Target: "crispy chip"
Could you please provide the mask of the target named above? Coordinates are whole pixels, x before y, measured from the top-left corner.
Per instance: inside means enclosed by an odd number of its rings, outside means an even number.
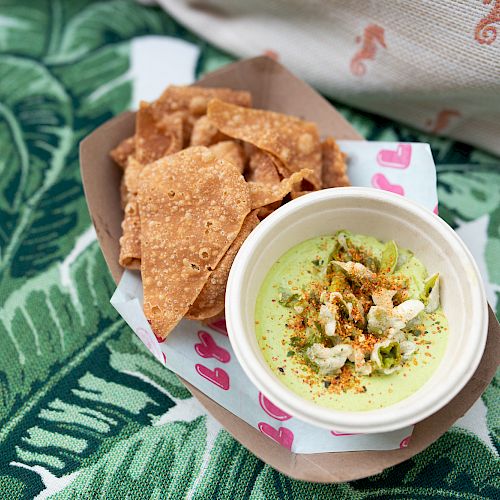
[[[122,267],[130,269],[140,269],[141,255],[140,220],[138,206],[136,196],[128,193],[128,201],[124,209],[124,218],[122,222],[122,226],[123,234],[119,241],[120,245],[120,249],[119,262]]]
[[[219,142],[228,140],[230,138],[219,131],[210,121],[206,115],[204,115],[197,119],[193,127],[190,142],[191,147],[199,145],[204,146],[210,146]]]
[[[346,159],[346,154],[342,153],[338,145],[332,137],[328,137],[322,144],[322,174],[323,186],[324,188],[335,187],[350,186],[345,159]]]
[[[124,169],[126,167],[128,158],[135,153],[135,137],[133,136],[123,140],[119,145],[110,152],[110,155],[117,164]]]
[[[235,257],[241,246],[252,230],[256,227],[259,222],[257,215],[257,210],[250,213],[245,219],[238,235],[229,248],[209,278],[197,299],[187,312],[186,317],[189,319],[194,319],[198,320],[211,318],[220,314],[224,311],[225,293],[228,278],[231,267]]]
[[[266,184],[279,184],[280,178],[273,156],[266,152],[255,148],[255,150],[250,156],[247,176],[247,180],[251,182],[258,182]]]
[[[217,157],[225,159],[230,162],[234,165],[239,169],[240,173],[243,173],[245,166],[245,155],[243,147],[239,143],[235,141],[229,140],[231,141],[223,141],[213,145],[209,148]]]
[[[205,147],[193,147],[163,158],[145,167],[141,174],[138,196],[141,220],[141,269],[144,291],[144,311],[156,335],[164,339],[185,314],[201,292],[210,275],[238,234],[245,218],[250,210],[250,198],[247,185],[243,177],[231,163],[217,157]]]
[[[206,325],[208,326],[215,322],[216,321],[221,319],[224,318],[224,308],[221,312],[209,318],[204,318],[206,319],[201,320],[201,323]]]
[[[125,207],[128,202],[128,192],[125,181],[125,175],[123,175],[120,184],[120,191],[121,207],[123,211]]]
[[[281,200],[280,200],[273,203],[264,206],[259,209],[257,214],[259,219],[261,221],[281,206],[282,202]]]
[[[222,101],[231,103],[246,107],[251,106],[251,94],[246,91],[237,91],[227,88],[208,88],[193,86],[184,87],[180,86],[169,86],[157,100],[154,104],[154,108],[155,116],[161,116],[183,110],[188,112],[194,116],[200,116],[206,114],[207,105],[210,100],[214,98],[218,98]]]
[[[215,99],[208,104],[207,114],[213,124],[221,131],[227,135],[250,143],[280,159],[288,170],[293,173],[307,168],[311,170],[308,179],[316,189],[321,188],[321,146],[317,126],[313,123],[304,121],[295,117],[269,111],[244,108]]]
[[[186,148],[190,146],[192,133],[195,124],[198,118],[193,116],[187,111],[181,111],[176,113],[182,116],[183,122],[183,148]]]
[[[300,197],[315,191],[305,191],[299,190],[301,191],[292,190],[290,194],[292,200]]]
[[[136,128],[135,143],[136,151],[135,156],[140,163],[146,164],[156,160],[166,155],[175,153],[183,148],[183,115],[179,113],[154,118],[152,105],[145,102],[141,102],[140,108],[137,113],[136,118]]]
[[[144,166],[133,157],[129,157],[127,165],[122,179],[121,188],[122,206],[124,209],[124,219],[122,223],[123,236],[120,239],[120,253],[119,262],[122,267],[133,269],[139,269],[141,258],[141,233],[139,208],[137,202],[137,196],[139,185],[140,174]]]
[[[252,206],[252,210],[258,208],[262,207],[281,200],[292,191],[294,185],[300,183],[304,178],[312,173],[309,169],[302,169],[302,170],[293,174],[289,177],[282,180],[279,184],[275,185],[252,182],[248,182],[248,185],[250,192]]]
[[[125,186],[128,192],[137,195],[139,187],[140,175],[144,167],[144,165],[134,158],[130,157],[124,174]]]

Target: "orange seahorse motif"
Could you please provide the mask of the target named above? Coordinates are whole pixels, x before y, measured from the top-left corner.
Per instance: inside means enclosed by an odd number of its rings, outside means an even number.
[[[384,28],[374,24],[370,24],[364,29],[363,38],[359,37],[361,36],[356,37],[356,43],[363,41],[363,43],[360,49],[353,57],[350,64],[351,72],[356,76],[363,76],[366,72],[366,66],[364,61],[369,60],[374,60],[377,52],[377,42],[382,48],[387,48],[384,37]]]
[[[475,30],[475,40],[481,44],[491,45],[495,40],[497,36],[497,28],[493,24],[500,22],[500,0],[496,0],[490,12],[477,23]],[[490,5],[493,0],[483,0],[483,5]]]
[[[275,51],[272,49],[268,49],[264,51],[263,54],[264,55],[276,61],[280,60],[279,59],[279,54]]]
[[[430,128],[432,125],[431,133],[439,133],[447,128],[452,118],[462,116],[460,112],[456,110],[450,109],[442,109],[437,115],[433,124],[430,119],[426,124]]]

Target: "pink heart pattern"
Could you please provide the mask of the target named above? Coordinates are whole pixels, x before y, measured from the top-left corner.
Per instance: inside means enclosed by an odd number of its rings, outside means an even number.
[[[199,375],[208,380],[220,388],[227,391],[230,387],[230,379],[228,373],[224,370],[217,367],[213,370],[212,370],[205,366],[200,364],[196,364],[195,368]]]
[[[288,414],[275,405],[259,391],[259,403],[263,410],[270,416],[275,419],[280,421],[284,421],[293,417]]]
[[[293,444],[294,436],[293,432],[289,429],[285,427],[280,427],[276,429],[270,425],[264,422],[259,422],[258,427],[261,432],[282,446],[290,450]]]
[[[377,161],[380,166],[401,169],[405,169],[409,167],[411,161],[412,153],[412,148],[410,144],[399,144],[395,150],[383,149],[378,152],[377,157]]]
[[[207,325],[211,328],[222,334],[228,336],[227,329],[225,318],[221,318]]]
[[[206,358],[213,358],[223,363],[227,363],[231,360],[230,354],[227,350],[217,345],[217,344],[213,338],[208,332],[204,331],[199,331],[198,336],[201,342],[196,344],[195,345],[195,350],[201,357]]]
[[[400,195],[404,195],[404,189],[402,185],[396,184],[392,184],[383,173],[375,173],[372,178],[372,184],[375,188],[395,193]]]
[[[404,448],[408,447],[411,439],[411,436],[407,436],[401,441],[400,446],[401,449]]]
[[[355,433],[343,433],[335,431],[331,430],[333,431],[330,431],[332,435],[337,436],[345,436],[358,435]]]

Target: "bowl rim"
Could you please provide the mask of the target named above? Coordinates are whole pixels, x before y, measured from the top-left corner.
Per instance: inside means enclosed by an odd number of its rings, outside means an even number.
[[[244,242],[233,263],[229,276],[226,292],[226,322],[229,339],[241,367],[250,380],[271,402],[297,418],[313,425],[343,432],[356,433],[378,433],[394,431],[415,424],[438,411],[451,401],[468,382],[477,368],[483,355],[487,337],[488,314],[485,290],[476,262],[462,240],[445,221],[428,209],[402,196],[373,188],[359,187],[344,187],[327,189],[308,194],[291,201],[274,212],[261,222]],[[254,253],[259,251],[260,243],[282,219],[298,215],[303,207],[326,201],[333,198],[354,198],[361,204],[364,199],[373,200],[397,207],[411,213],[443,234],[467,262],[473,271],[477,285],[472,292],[472,309],[476,311],[479,321],[473,333],[479,348],[468,352],[467,363],[463,362],[458,370],[444,381],[439,391],[434,391],[417,409],[414,404],[404,408],[390,418],[387,414],[392,405],[374,410],[346,412],[320,406],[298,395],[286,386],[273,374],[272,376],[259,368],[259,362],[250,345],[250,337],[254,332],[246,332],[240,305],[240,296],[245,285],[244,279],[245,271]],[[466,279],[463,284],[470,284],[471,279]]]

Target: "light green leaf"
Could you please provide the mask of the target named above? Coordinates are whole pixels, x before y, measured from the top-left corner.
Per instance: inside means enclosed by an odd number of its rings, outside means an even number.
[[[485,498],[495,498],[500,484],[499,477],[492,472],[498,469],[498,460],[491,450],[475,436],[464,431],[453,429],[448,432],[424,451],[404,463],[390,468],[375,476],[344,484],[315,484],[293,480],[277,472],[266,465],[256,478],[250,497],[255,499],[272,498],[345,498],[352,499],[377,498],[390,499],[413,498],[461,498],[469,500],[481,500]]]
[[[490,218],[487,230],[487,238],[488,238],[485,251],[485,258],[488,270],[489,281],[498,285],[500,285],[500,267],[499,263],[500,257],[500,203],[497,208],[490,214]],[[499,177],[499,188],[500,186],[500,175]]]
[[[91,466],[83,468],[75,480],[64,490],[51,498],[57,499],[118,498],[186,498],[186,494],[198,476],[202,458],[206,445],[206,432],[205,417],[200,417],[192,422],[177,422],[160,426],[143,428],[128,438],[123,438],[117,442]]]
[[[200,45],[200,53],[195,72],[196,79],[200,79],[205,74],[209,72],[214,71],[227,64],[234,62],[236,58],[219,50],[214,48],[204,41]]]
[[[265,464],[236,441],[225,431],[221,431],[217,436],[212,449],[209,450],[211,459],[197,485],[194,498],[198,499],[213,498],[227,498],[234,499],[247,498],[254,485],[254,481],[268,468]],[[273,496],[268,497],[264,496],[260,498],[273,498]]]
[[[106,44],[119,42],[137,36],[165,32],[164,23],[170,22],[171,28],[174,28],[174,23],[166,17],[153,10],[144,8],[135,2],[128,0],[113,0],[104,2],[89,3],[71,17],[67,19],[57,52],[52,52],[46,59],[47,64],[58,64],[71,62]]]
[[[159,363],[144,346],[140,340],[127,329],[117,340],[110,340],[107,344],[111,354],[109,361],[111,367],[120,372],[129,374],[133,376],[137,377],[165,390],[172,396],[179,399],[184,399],[192,397],[190,393],[175,374]]]
[[[40,467],[57,478],[73,474],[82,467],[88,467],[102,460],[116,443],[130,438],[142,429],[160,425],[164,418],[168,421],[177,420],[168,413],[177,404],[187,405],[176,416],[192,416],[191,401],[192,397],[176,376],[155,360],[144,346],[128,328],[121,328],[121,320],[117,326],[105,329],[100,338],[88,342],[87,346],[54,375],[50,376],[30,399],[29,418],[25,423],[30,425],[26,430],[13,432],[13,425],[4,440],[8,453],[4,453],[4,460],[12,464],[10,471],[13,475],[30,473],[34,477]],[[17,439],[7,448],[8,440],[17,435]],[[32,495],[38,494],[41,490],[32,489]]]
[[[7,52],[34,57],[40,57],[44,55],[47,44],[50,31],[49,29],[51,9],[47,0],[39,0],[31,4],[29,8],[22,4],[17,0],[5,0],[1,2],[0,15],[0,52]]]
[[[487,423],[489,432],[496,447],[498,453],[500,454],[500,404],[499,406],[500,398],[500,372],[498,369],[496,374],[492,381],[483,394],[482,398],[487,408]]]
[[[492,170],[483,170],[478,166],[465,172],[461,171],[450,171],[440,173],[438,177],[438,197],[441,203],[449,210],[455,211],[460,218],[464,220],[472,220],[491,212],[500,204],[500,191],[498,187],[500,184],[500,172]]]
[[[72,145],[72,114],[70,100],[64,89],[45,68],[34,61],[7,56],[0,59],[0,147],[2,151],[0,158],[0,217],[2,224],[0,235],[0,276],[5,280],[7,271],[13,277],[31,275],[67,251],[68,247],[62,245],[54,251],[53,242],[60,229],[62,235],[67,229],[68,218],[79,217],[72,211],[68,212],[68,207],[58,212],[38,210],[43,198],[55,184],[64,169],[68,153]],[[75,225],[73,220],[70,225]]]
[[[0,420],[3,424],[0,428],[0,442],[5,439],[10,429],[16,426],[29,410],[22,404],[28,397],[32,405],[49,391],[65,373],[76,365],[79,359],[98,344],[106,341],[111,332],[123,324],[108,302],[114,286],[105,270],[105,266],[98,245],[94,243],[72,262],[68,262],[60,268],[55,267],[31,280],[12,294],[3,305],[0,320],[0,335],[2,342],[0,353],[0,363],[2,367],[0,374]],[[100,337],[94,338],[96,331],[103,331]]]
[[[132,85],[131,76],[128,72],[130,67],[129,54],[129,42],[117,43],[96,50],[85,57],[75,62],[56,66],[52,69],[54,73],[68,90],[73,102],[75,117],[74,127],[76,140],[80,140],[90,133],[103,122],[120,113],[129,107],[132,96]]]

